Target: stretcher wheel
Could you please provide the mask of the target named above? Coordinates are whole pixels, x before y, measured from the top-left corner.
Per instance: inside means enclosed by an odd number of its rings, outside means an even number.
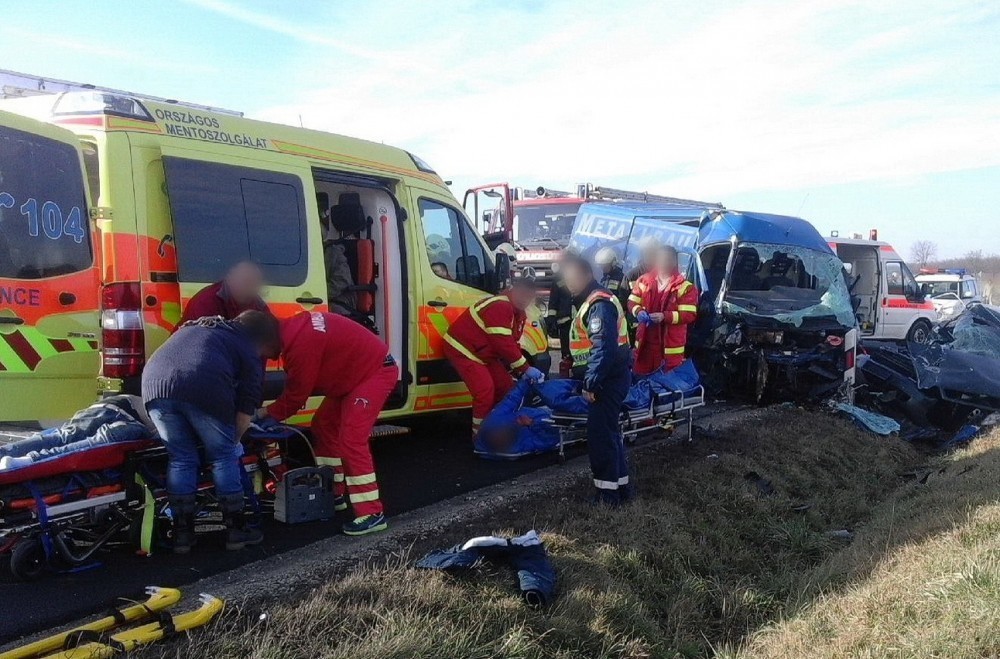
[[[11,552],[10,565],[11,573],[19,580],[28,582],[36,580],[42,576],[47,566],[47,558],[41,540],[37,538],[23,540],[17,544]]]

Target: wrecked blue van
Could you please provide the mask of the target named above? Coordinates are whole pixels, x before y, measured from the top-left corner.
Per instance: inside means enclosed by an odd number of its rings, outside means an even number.
[[[689,335],[689,351],[706,377],[720,388],[738,387],[759,402],[776,393],[782,398],[825,397],[839,390],[848,398],[853,386],[858,330],[851,294],[843,264],[818,232],[808,221],[793,217],[727,210],[707,213],[699,225],[696,243],[705,283],[698,321]]]
[[[800,218],[695,206],[683,207],[648,204],[618,204],[596,203],[582,205],[570,241],[570,249],[591,259],[601,247],[614,247],[628,270],[639,262],[639,242],[648,236],[678,249],[682,271],[700,290],[699,318],[689,332],[688,355],[693,357],[707,384],[718,393],[740,394],[761,402],[769,398],[823,397],[840,389],[849,398],[853,384],[858,330],[848,282],[841,262],[813,225]]]

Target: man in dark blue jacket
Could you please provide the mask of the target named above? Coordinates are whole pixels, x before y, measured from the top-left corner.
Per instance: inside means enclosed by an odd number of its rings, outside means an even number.
[[[262,379],[261,358],[276,358],[281,349],[278,323],[269,313],[254,310],[243,312],[231,321],[218,317],[208,317],[185,323],[154,353],[143,371],[142,391],[149,415],[167,449],[168,457],[167,487],[174,524],[174,553],[187,553],[194,542],[194,520],[201,448],[210,463],[217,496],[227,529],[227,549],[239,549],[262,540],[261,531],[247,527],[244,517],[244,494],[241,476],[242,437],[262,399]]]
[[[583,381],[582,397],[589,403],[587,426],[588,447],[596,492],[596,501],[616,505],[628,499],[631,490],[623,441],[618,422],[620,412],[631,383],[631,358],[625,313],[617,297],[599,285],[589,262],[576,254],[566,254],[562,261],[563,276],[577,311],[570,328],[570,349],[574,362],[574,376]]]

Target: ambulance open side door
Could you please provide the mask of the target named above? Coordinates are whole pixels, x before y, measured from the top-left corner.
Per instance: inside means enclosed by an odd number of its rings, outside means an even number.
[[[100,292],[101,285],[99,244],[91,219],[91,204],[81,145],[77,137],[65,129],[0,110],[0,393],[0,421],[52,420],[53,413],[64,419],[97,399],[96,378],[99,370]]]

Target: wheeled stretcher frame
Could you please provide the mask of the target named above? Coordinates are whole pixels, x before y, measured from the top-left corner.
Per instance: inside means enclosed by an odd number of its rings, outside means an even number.
[[[157,525],[168,516],[165,478],[167,461],[165,448],[152,442],[133,442],[129,447],[109,446],[104,449],[121,449],[126,457],[119,462],[109,458],[106,465],[94,461],[95,469],[75,469],[65,473],[30,477],[15,483],[0,483],[0,543],[0,554],[10,554],[10,570],[20,580],[35,580],[47,570],[74,571],[96,566],[95,553],[113,542],[132,544],[138,554],[153,554],[158,538]],[[287,442],[271,437],[244,440],[245,454],[242,461],[244,488],[256,516],[263,514],[264,500],[282,471],[288,452]],[[210,471],[205,469],[199,479],[199,493],[206,504],[215,500]],[[294,432],[284,439],[300,437],[307,448],[308,443],[300,433]]]
[[[685,423],[687,441],[693,440],[693,411],[697,408],[705,405],[705,390],[702,384],[685,392],[678,390],[653,395],[650,406],[636,409],[622,409],[619,418],[619,424],[623,437],[627,440],[649,431],[673,429],[680,423]],[[579,415],[553,412],[553,424],[559,429],[559,461],[565,460],[565,447],[586,440],[587,415]]]

